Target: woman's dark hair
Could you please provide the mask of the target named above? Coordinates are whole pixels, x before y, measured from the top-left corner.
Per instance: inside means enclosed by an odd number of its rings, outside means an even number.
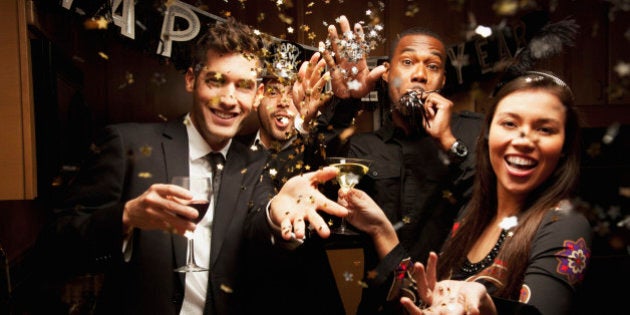
[[[552,174],[538,187],[530,193],[518,216],[518,225],[513,230],[512,236],[506,238],[496,258],[504,262],[509,269],[501,287],[493,295],[518,301],[519,294],[529,260],[530,244],[545,214],[562,200],[572,197],[577,187],[580,168],[580,121],[574,105],[573,95],[570,89],[564,82],[554,75],[546,72],[530,71],[511,80],[502,86],[494,96],[481,133],[486,136],[478,137],[476,155],[476,176],[471,199],[465,209],[465,213],[458,228],[444,245],[439,261],[438,270],[439,279],[447,278],[464,263],[467,254],[486,227],[491,223],[497,212],[497,179],[490,162],[488,140],[487,135],[498,104],[505,97],[515,92],[543,90],[556,96],[565,107],[565,136],[561,158]]]

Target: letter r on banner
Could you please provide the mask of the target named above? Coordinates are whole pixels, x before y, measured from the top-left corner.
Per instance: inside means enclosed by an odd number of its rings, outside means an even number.
[[[174,1],[167,9],[165,13],[160,38],[160,42],[158,46],[157,53],[166,57],[171,57],[172,45],[173,40],[183,42],[191,40],[197,36],[200,30],[200,21],[198,17],[187,5],[182,3],[179,1]],[[185,19],[188,24],[188,28],[183,30],[174,30],[176,17]]]

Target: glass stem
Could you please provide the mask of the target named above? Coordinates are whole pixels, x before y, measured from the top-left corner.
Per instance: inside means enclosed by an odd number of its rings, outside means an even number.
[[[196,265],[194,254],[194,240],[191,236],[189,239],[188,237],[188,242],[187,261],[187,265],[193,266]]]

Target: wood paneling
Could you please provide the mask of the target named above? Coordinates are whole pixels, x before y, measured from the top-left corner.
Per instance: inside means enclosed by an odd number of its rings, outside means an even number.
[[[31,88],[28,45],[27,41],[25,0],[0,1],[0,45],[4,49],[0,50],[1,69],[0,73],[0,200],[31,199],[36,196],[35,160],[34,162],[33,114],[31,104]]]

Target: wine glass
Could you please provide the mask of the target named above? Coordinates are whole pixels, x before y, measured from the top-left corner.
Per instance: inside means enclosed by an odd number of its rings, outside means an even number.
[[[199,213],[196,219],[192,220],[195,224],[199,223],[206,213],[209,207],[209,198],[212,193],[212,181],[210,177],[200,177],[174,176],[171,181],[172,184],[188,189],[193,195],[193,199],[186,202],[186,205],[195,208]],[[173,271],[180,272],[194,272],[207,271],[209,270],[196,264],[194,254],[194,235],[193,231],[186,231],[184,235],[187,239],[187,248],[186,265],[177,268]]]
[[[345,157],[329,157],[327,160],[329,166],[336,167],[339,171],[337,175],[337,181],[342,190],[348,190],[354,187],[359,182],[363,175],[367,174],[372,161],[366,159]],[[351,235],[359,234],[347,228],[346,218],[342,218],[339,226],[332,231],[336,234]]]

